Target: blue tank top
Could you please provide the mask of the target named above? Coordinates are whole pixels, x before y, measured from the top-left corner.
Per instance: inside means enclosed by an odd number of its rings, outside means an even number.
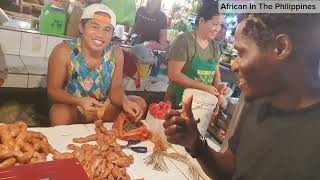
[[[71,62],[71,66],[68,72],[69,77],[65,87],[65,90],[71,94],[78,97],[86,97],[88,96],[96,99],[100,101],[104,101],[108,98],[111,81],[115,66],[115,57],[114,52],[112,46],[111,46],[104,51],[100,64],[94,69],[90,69],[87,65],[83,55],[80,48],[80,38],[76,38],[66,42],[71,50],[70,58]]]

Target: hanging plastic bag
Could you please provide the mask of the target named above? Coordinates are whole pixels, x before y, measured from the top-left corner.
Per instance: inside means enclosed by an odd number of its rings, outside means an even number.
[[[116,15],[117,23],[117,24],[121,24],[127,26],[133,26],[135,21],[136,11],[136,7],[135,0],[102,0],[101,4],[102,3],[104,4],[113,10]]]

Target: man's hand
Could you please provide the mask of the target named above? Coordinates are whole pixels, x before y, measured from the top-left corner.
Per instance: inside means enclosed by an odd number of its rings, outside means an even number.
[[[167,140],[171,143],[180,145],[185,147],[189,149],[192,149],[197,140],[199,133],[196,122],[193,115],[191,107],[192,107],[192,95],[187,97],[185,101],[183,103],[183,109],[181,113],[179,111],[175,110],[171,110],[167,113],[165,117],[165,121],[163,125],[165,129],[165,133],[167,137]]]
[[[139,105],[135,102],[131,101],[127,99],[123,101],[123,110],[127,113],[132,117],[133,117],[135,122],[141,119],[142,115],[143,115],[143,111]]]
[[[218,84],[216,88],[220,94],[225,95],[226,95],[227,91],[227,86],[223,83],[219,83],[221,84]]]
[[[94,121],[97,117],[97,109],[95,108],[99,107],[98,108],[103,106],[104,105],[95,99],[90,97],[81,97],[79,100],[79,110],[85,117],[88,122],[90,122]]]
[[[223,104],[224,98],[224,97],[227,93],[227,86],[223,83],[221,83],[217,85],[217,89],[219,93],[219,95],[217,95],[218,100],[218,104],[220,105]]]
[[[217,96],[220,94],[217,88],[211,85],[203,85],[205,86],[203,90],[202,88],[202,90],[214,95]]]

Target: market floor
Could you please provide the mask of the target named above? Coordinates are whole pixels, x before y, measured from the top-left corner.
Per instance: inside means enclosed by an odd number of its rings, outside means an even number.
[[[18,121],[23,121],[27,123],[29,127],[44,126],[49,126],[48,114],[49,106],[47,97],[45,89],[27,89],[5,88],[0,88],[0,123],[10,123]]]
[[[6,88],[0,88],[0,123],[12,123],[18,121],[23,121],[28,124],[29,127],[43,127],[50,126],[49,121],[48,114],[50,105],[47,96],[46,89],[28,89]],[[142,91],[140,92],[126,92],[126,94],[131,95],[137,95],[143,97],[146,101],[149,106],[152,103],[157,103],[163,100],[164,92],[150,92]]]

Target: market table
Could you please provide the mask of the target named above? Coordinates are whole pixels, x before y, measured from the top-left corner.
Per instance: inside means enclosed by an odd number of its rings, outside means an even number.
[[[131,179],[142,179],[146,180],[150,179],[155,180],[171,179],[178,180],[193,179],[189,176],[188,167],[184,164],[164,157],[166,163],[168,167],[168,172],[162,172],[153,170],[151,166],[147,166],[143,163],[145,158],[152,153],[154,144],[149,141],[145,141],[137,145],[142,146],[147,146],[148,152],[144,154],[139,154],[127,149],[122,150],[127,154],[132,154],[134,158],[134,164],[130,165],[127,169],[128,174],[130,175]],[[67,145],[73,143],[72,139],[76,137],[82,137],[87,136],[94,133],[94,124],[76,124],[74,125],[57,126],[46,128],[29,128],[29,130],[37,131],[42,133],[47,136],[49,143],[60,152],[67,152]],[[169,148],[167,152],[175,152],[178,147],[177,145],[175,148]],[[113,123],[104,123],[104,126],[110,129]],[[117,142],[122,145],[127,143],[121,140]],[[52,156],[48,156],[48,160],[52,160]]]
[[[175,160],[169,159],[165,157],[168,166],[170,174],[160,177],[156,177],[150,176],[153,177],[149,179],[161,179],[168,177],[170,179],[175,177],[177,176],[171,176],[171,172],[170,171],[174,171],[170,168],[177,168],[185,177],[182,178],[180,176],[177,180],[181,178],[181,179],[186,179],[193,180],[193,178],[189,172],[189,167],[188,165],[181,162]],[[174,152],[176,152],[182,155],[187,157],[190,162],[196,167],[201,176],[204,180],[211,180],[204,172],[200,166],[196,159],[194,159],[185,151],[184,147],[178,145],[170,144],[171,147],[167,150],[169,153]],[[138,157],[139,159],[139,164],[142,165],[138,167],[133,171],[138,172],[143,171],[142,174],[143,174],[146,167],[143,163],[144,161],[143,159],[152,153],[152,151],[154,144],[149,141],[145,141],[147,142],[142,142],[141,145],[144,146],[148,147],[148,154],[136,154],[135,152],[134,158]],[[218,146],[216,141],[215,141],[209,137],[207,137],[208,144],[210,148],[215,149],[213,150],[218,151],[220,150],[220,146]],[[95,125],[93,124],[86,124],[85,126],[88,128],[91,133],[95,133],[94,129]],[[165,174],[167,173],[162,173],[157,171],[153,171],[151,167],[147,167],[150,171],[157,172],[155,175],[160,174],[158,175]],[[109,130],[112,126],[112,123],[104,123],[104,126],[108,128]],[[135,166],[135,163],[128,168],[129,175],[130,174],[131,175],[131,166]],[[127,150],[123,150],[127,153],[131,153],[131,152]],[[171,164],[175,164],[175,167],[172,167]],[[140,167],[141,169],[136,171],[134,171]],[[148,126],[148,122],[144,123]],[[148,177],[144,179],[148,179],[150,178]],[[130,176],[133,178],[134,176]]]

